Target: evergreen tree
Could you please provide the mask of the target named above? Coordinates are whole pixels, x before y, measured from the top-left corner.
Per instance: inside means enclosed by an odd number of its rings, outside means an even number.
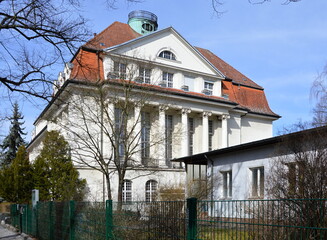
[[[23,120],[23,116],[19,110],[19,107],[17,102],[16,102],[13,107],[13,112],[11,118],[10,116],[11,125],[9,133],[4,139],[1,148],[2,146],[2,153],[1,160],[0,164],[4,166],[8,166],[13,160],[16,156],[17,151],[20,146],[25,144],[25,142],[23,138],[22,139],[22,135],[26,135],[27,134],[23,132],[24,130],[25,129],[21,126],[25,123],[21,120]]]
[[[32,168],[29,162],[28,155],[25,146],[22,145],[18,150],[16,156],[11,165],[3,168],[0,172],[0,195],[6,200],[11,202],[26,203],[30,202],[31,198],[31,194],[33,187],[33,177]]]
[[[82,200],[86,184],[85,179],[79,179],[79,173],[74,167],[69,153],[70,151],[67,141],[60,135],[58,131],[51,131],[47,133],[43,142],[43,147],[39,155],[36,159],[34,165],[34,180],[35,188],[39,190],[40,196],[40,200],[56,200],[60,201],[73,200]]]

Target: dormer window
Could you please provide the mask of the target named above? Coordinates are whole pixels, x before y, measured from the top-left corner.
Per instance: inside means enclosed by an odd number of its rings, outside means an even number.
[[[171,60],[176,60],[176,58],[175,54],[170,51],[166,50],[165,50],[161,52],[160,51],[159,57]]]

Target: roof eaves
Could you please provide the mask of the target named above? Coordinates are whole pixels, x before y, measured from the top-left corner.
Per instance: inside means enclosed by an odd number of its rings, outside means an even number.
[[[277,136],[260,140],[255,141],[237,145],[220,149],[215,150],[201,153],[189,156],[178,158],[176,158],[170,161],[177,162],[181,162],[190,163],[196,161],[198,161],[205,158],[205,156],[213,156],[215,155],[228,153],[232,152],[236,154],[236,151],[241,151],[263,146],[271,144],[276,144],[282,142],[286,140],[287,141],[290,139],[294,139],[299,137],[305,134],[315,134],[316,132],[325,131],[327,132],[327,126],[324,126],[320,127],[307,129],[300,131]]]
[[[48,104],[40,114],[34,122],[33,124],[35,125],[36,123],[45,113],[52,105],[56,100],[59,96],[64,90],[66,87],[72,80],[67,79],[64,83],[56,93],[49,103]]]
[[[47,126],[45,126],[32,140],[27,146],[26,149],[28,149],[41,135],[47,130]]]

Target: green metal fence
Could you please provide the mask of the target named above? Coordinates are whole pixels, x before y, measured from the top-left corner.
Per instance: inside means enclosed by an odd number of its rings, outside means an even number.
[[[34,236],[41,240],[80,240],[85,239],[100,240],[127,240],[131,239],[146,240],[186,239],[195,240],[213,240],[238,239],[242,240],[259,239],[274,239],[279,240],[300,239],[327,239],[327,199],[313,199],[263,200],[229,201],[202,201],[192,198],[186,201],[154,202],[132,202],[120,204],[112,201],[100,202],[39,202],[34,209],[27,205],[11,205],[12,224],[24,232]]]

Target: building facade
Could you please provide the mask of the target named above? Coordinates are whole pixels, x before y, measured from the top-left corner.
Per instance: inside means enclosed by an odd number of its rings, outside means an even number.
[[[97,199],[105,199],[106,183],[102,174],[93,168],[99,167],[94,159],[100,156],[107,161],[116,157],[128,158],[129,168],[124,178],[123,193],[123,200],[150,200],[154,192],[160,187],[179,186],[185,183],[185,172],[184,165],[169,161],[173,159],[244,143],[272,136],[272,122],[280,117],[269,108],[263,88],[225,62],[208,50],[192,46],[172,26],[158,31],[157,17],[153,14],[143,11],[134,11],[129,16],[129,24],[115,22],[80,48],[70,62],[66,64],[64,71],[60,73],[55,85],[53,99],[36,120],[32,141],[28,148],[31,160],[35,159],[42,145],[42,138],[46,131],[59,130],[70,143],[72,150],[72,157],[82,177],[86,178],[92,195]],[[112,195],[117,195],[117,175],[115,166],[111,163]],[[89,141],[81,143],[82,136]],[[204,171],[198,168],[197,173]]]
[[[325,140],[327,135],[327,126],[314,128],[278,136],[264,139],[220,149],[197,154],[173,160],[177,162],[181,162],[191,166],[201,166],[207,170],[204,176],[204,180],[210,184],[211,188],[208,193],[208,197],[216,200],[235,200],[283,198],[324,198],[325,195],[319,195],[325,191],[318,188],[324,185],[326,161],[327,155],[327,144]],[[307,174],[314,174],[319,177],[315,178]],[[190,179],[194,177],[191,173],[187,175]],[[195,181],[202,181],[198,177]],[[317,189],[311,189],[315,186]],[[273,189],[277,186],[277,190]]]

